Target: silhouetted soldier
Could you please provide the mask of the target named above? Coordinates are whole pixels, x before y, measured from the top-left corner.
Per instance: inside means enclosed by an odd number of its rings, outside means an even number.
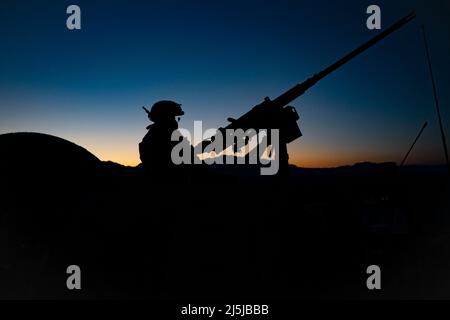
[[[137,251],[147,252],[138,256],[142,265],[137,268],[142,278],[142,290],[148,287],[152,295],[160,294],[164,273],[167,266],[167,253],[173,224],[176,219],[177,209],[174,202],[165,200],[174,192],[173,182],[185,182],[184,167],[175,165],[171,158],[172,148],[180,142],[172,140],[172,133],[178,129],[177,117],[184,115],[181,105],[173,101],[157,101],[149,112],[145,107],[149,120],[154,122],[147,127],[148,131],[139,145],[140,160],[148,176],[149,188],[145,190],[145,195],[150,195],[149,215],[144,217],[141,224],[142,229],[137,228],[135,243],[142,246]]]
[[[180,142],[178,141],[172,141],[171,137],[173,132],[178,129],[178,124],[176,117],[184,115],[181,104],[171,101],[159,101],[153,105],[150,112],[147,111],[149,119],[154,123],[147,127],[148,131],[139,146],[140,158],[145,169],[149,170],[150,173],[154,175],[166,175],[172,173],[175,168],[171,158],[171,153],[174,146]]]

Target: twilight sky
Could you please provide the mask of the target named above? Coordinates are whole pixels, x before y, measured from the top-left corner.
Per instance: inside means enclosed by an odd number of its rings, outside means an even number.
[[[446,133],[450,135],[450,41],[450,2],[446,0],[426,1],[413,0],[385,1],[350,0],[346,1],[263,1],[259,0],[195,1],[154,0],[144,1],[85,1],[1,0],[0,5],[0,133],[27,131],[49,133],[72,141],[86,148],[101,159],[132,165],[139,164],[138,144],[146,132],[147,118],[141,107],[162,99],[171,99],[181,103],[186,114],[179,123],[182,128],[192,128],[194,120],[202,120],[205,128],[215,128],[226,125],[226,117],[238,117],[268,96],[274,98],[292,86],[324,68],[375,35],[377,31],[369,31],[365,26],[367,5],[378,4],[382,11],[382,26],[386,27],[413,9],[417,10],[418,18],[330,76],[293,103],[300,114],[303,137],[289,145],[291,162],[302,167],[327,167],[365,161],[400,161],[423,123],[428,120],[430,124],[411,156],[409,163],[439,164],[444,160],[419,24],[426,23]],[[66,7],[71,4],[80,5],[82,13],[82,30],[70,31],[66,28]]]

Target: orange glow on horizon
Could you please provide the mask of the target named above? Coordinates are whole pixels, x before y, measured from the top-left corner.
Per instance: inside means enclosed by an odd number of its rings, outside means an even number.
[[[373,162],[379,162],[394,161],[396,160],[386,160],[379,157],[373,158],[369,158],[359,155],[346,155],[342,154],[338,156],[331,157],[324,154],[309,154],[311,153],[299,155],[291,154],[289,163],[296,166],[306,168],[332,168],[341,166],[352,165],[356,163],[368,161]],[[90,151],[102,161],[111,161],[126,166],[135,167],[141,163],[137,150],[135,153],[110,152],[103,150],[95,150],[91,149]]]
[[[395,162],[399,163],[401,154],[385,152],[380,154],[369,150],[339,150],[336,146],[335,150],[328,149],[324,150],[320,147],[312,146],[303,145],[295,145],[289,148],[289,154],[290,156],[289,163],[296,166],[304,168],[332,168],[353,165],[357,163],[366,162],[382,163],[383,162]],[[139,165],[141,162],[139,158],[138,143],[132,143],[126,142],[118,143],[101,141],[101,146],[90,144],[86,140],[75,142],[79,145],[83,147],[103,161],[111,161],[125,166],[129,166],[133,167]],[[419,155],[411,156],[410,164],[439,164],[431,158]]]

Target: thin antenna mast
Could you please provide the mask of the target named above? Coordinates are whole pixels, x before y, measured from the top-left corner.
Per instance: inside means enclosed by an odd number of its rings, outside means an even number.
[[[428,124],[428,122],[425,122],[416,138],[405,156],[402,161],[400,167],[402,167],[406,162],[406,161],[415,145],[421,136]]]
[[[429,51],[428,43],[425,30],[425,26],[423,24],[421,27],[422,30],[426,53],[430,74],[433,90],[434,99],[440,128],[442,142],[445,155],[447,168],[449,173],[450,173],[450,165],[447,147],[445,133],[443,127],[440,110],[438,97],[437,92],[434,75]]]

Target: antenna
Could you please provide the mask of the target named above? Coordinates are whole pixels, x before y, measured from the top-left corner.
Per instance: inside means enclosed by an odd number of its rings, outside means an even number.
[[[450,173],[450,165],[447,147],[445,133],[443,127],[440,110],[438,97],[437,92],[434,75],[432,66],[427,39],[424,25],[421,26],[426,53],[427,59],[433,90],[434,99],[440,128],[442,142],[445,155],[447,168],[449,173]]]
[[[142,107],[145,112],[149,115],[150,113],[150,111],[144,106]]]
[[[428,126],[428,122],[425,122],[416,138],[405,156],[402,161],[400,167],[403,167],[412,150],[419,139],[427,126]]]

